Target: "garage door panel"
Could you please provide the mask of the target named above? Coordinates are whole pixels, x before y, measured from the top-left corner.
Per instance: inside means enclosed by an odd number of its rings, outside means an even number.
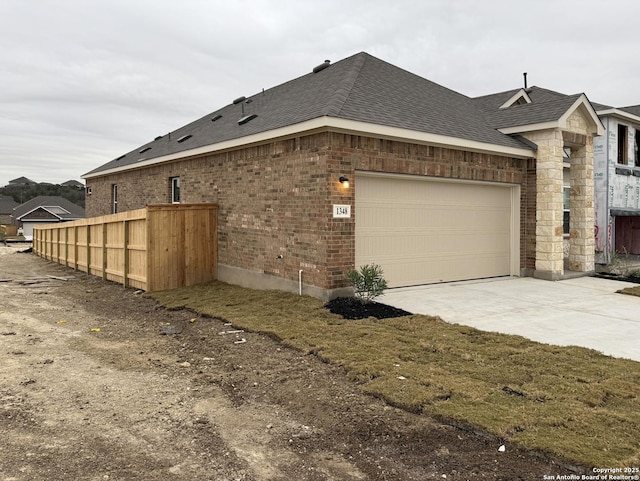
[[[412,177],[391,177],[358,175],[356,185],[356,266],[374,263],[382,265],[390,287],[506,275],[511,273],[512,258],[511,245],[513,208],[511,187],[504,187],[493,184],[476,184],[445,182]]]

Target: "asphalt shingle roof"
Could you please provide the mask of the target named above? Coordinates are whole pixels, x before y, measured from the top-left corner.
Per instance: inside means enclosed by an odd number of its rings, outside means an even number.
[[[18,203],[13,200],[10,196],[0,196],[0,215],[7,215],[13,213],[13,209],[19,205]]]
[[[479,108],[486,111],[493,111],[499,109],[501,105],[502,105],[522,89],[514,89],[506,91],[487,95],[473,98],[474,104]]]
[[[317,73],[310,73],[254,95],[237,104],[230,104],[164,136],[141,146],[122,157],[107,163],[86,174],[132,165],[143,159],[151,159],[279,128],[326,116],[401,128],[515,148],[527,148],[522,143],[497,131],[487,123],[482,112],[470,98],[362,52],[333,64]],[[242,115],[257,114],[256,118],[242,125],[237,124]],[[192,135],[181,143],[176,141],[186,135]],[[212,121],[219,114],[220,119]]]
[[[526,89],[533,104],[515,105],[503,110],[498,108],[521,89],[516,89],[473,99],[362,52],[328,66],[316,73],[310,73],[254,95],[244,101],[226,106],[172,132],[140,147],[85,174],[90,175],[111,169],[132,166],[139,162],[289,126],[324,116],[410,130],[479,142],[497,146],[527,149],[531,147],[514,137],[500,133],[497,128],[527,125],[559,119],[579,95],[570,96],[537,87]],[[238,121],[241,117],[253,114],[257,116],[241,126]]]
[[[60,207],[68,211],[70,214],[56,213],[56,215],[62,219],[76,219],[85,217],[85,209],[62,197],[58,196],[38,196],[16,207],[13,212],[14,219],[18,218],[39,207]]]
[[[36,182],[23,176],[9,181],[10,186],[11,185],[32,185],[36,184]]]
[[[528,125],[547,122],[558,120],[582,94],[575,94],[564,98],[540,102],[533,101],[529,104],[512,105],[508,108],[500,109],[486,113],[486,117],[489,123],[496,129]]]
[[[633,106],[623,107],[619,109],[621,110],[637,116],[640,116],[640,105],[634,105],[636,106]]]

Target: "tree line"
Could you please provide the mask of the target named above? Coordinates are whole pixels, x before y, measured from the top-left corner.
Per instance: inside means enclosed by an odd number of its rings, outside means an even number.
[[[21,204],[39,196],[59,196],[64,198],[81,207],[85,208],[85,193],[83,188],[64,186],[56,184],[39,183],[31,185],[9,185],[0,188],[0,195],[9,196],[13,198],[15,202]]]

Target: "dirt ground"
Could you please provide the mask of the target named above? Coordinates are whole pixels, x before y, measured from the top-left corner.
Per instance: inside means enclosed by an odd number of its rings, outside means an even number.
[[[296,480],[533,480],[572,472],[535,453],[524,452],[508,444],[500,453],[501,440],[447,425],[385,405],[382,401],[363,394],[341,369],[321,362],[313,356],[294,351],[267,337],[255,333],[239,332],[221,320],[201,317],[190,311],[168,311],[134,290],[82,274],[11,247],[0,247],[0,479],[4,481],[107,480]]]

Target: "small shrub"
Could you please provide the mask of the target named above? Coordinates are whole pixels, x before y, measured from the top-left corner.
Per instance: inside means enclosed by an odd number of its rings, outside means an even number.
[[[356,298],[364,302],[372,302],[376,297],[380,296],[387,287],[387,283],[383,276],[383,269],[377,264],[366,265],[361,266],[359,270],[351,270],[346,273],[347,278],[354,288]]]

